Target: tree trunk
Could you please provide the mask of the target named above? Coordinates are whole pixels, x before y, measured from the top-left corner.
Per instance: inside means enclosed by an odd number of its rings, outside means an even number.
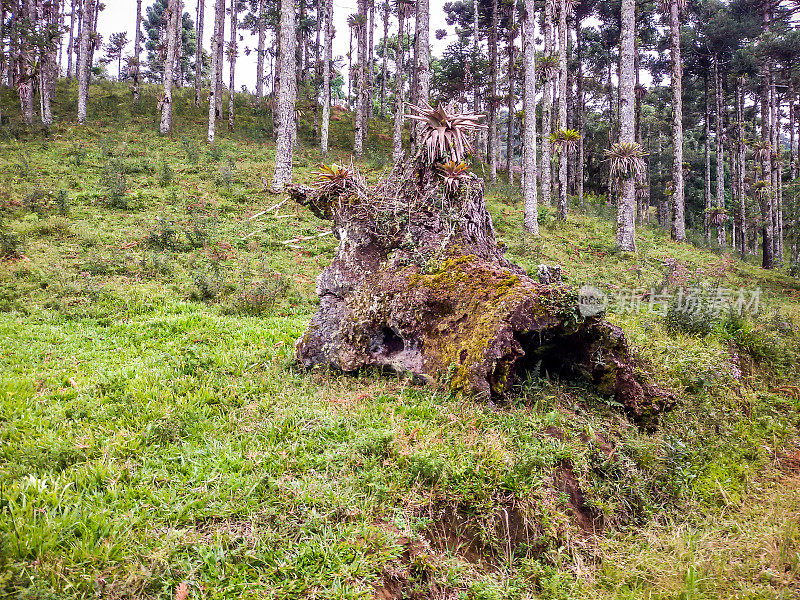
[[[744,77],[738,76],[736,82],[736,112],[737,126],[736,130],[737,138],[737,181],[739,205],[739,213],[740,251],[743,258],[747,253],[747,237],[748,231],[746,215],[745,179],[746,159],[746,147],[744,141]]]
[[[223,75],[225,59],[224,58],[224,51],[225,45],[224,41],[225,33],[225,22],[226,2],[223,0],[220,7],[218,7],[219,15],[215,15],[215,18],[219,18],[219,37],[220,41],[216,47],[217,55],[218,67],[216,75],[216,80],[211,82],[215,87],[214,99],[215,107],[215,118],[220,120],[223,116],[223,108],[224,104],[223,91]]]
[[[670,0],[670,43],[671,65],[671,84],[673,107],[672,139],[673,145],[673,161],[672,172],[673,194],[673,211],[672,238],[677,241],[684,241],[686,236],[685,231],[685,209],[683,163],[682,91],[682,68],[680,46],[680,26],[678,6],[678,0]]]
[[[788,79],[789,121],[790,155],[790,168],[791,180],[794,181],[797,177],[797,169],[795,145],[795,126],[796,122],[795,105],[795,95],[794,80],[791,76],[792,70],[792,62],[790,61],[788,65],[788,69],[789,75]]]
[[[514,138],[515,116],[515,56],[514,35],[515,31],[514,27],[509,27],[508,36],[508,102],[507,106],[508,112],[506,150],[506,167],[508,183],[511,187],[514,182],[514,176],[513,172],[514,162]],[[510,21],[512,24],[516,23],[516,16],[515,5],[512,3],[510,7]]]
[[[231,7],[230,23],[231,27],[231,39],[229,49],[229,65],[230,69],[229,80],[229,103],[228,126],[228,131],[233,131],[234,127],[235,82],[235,75],[236,61],[238,50],[237,25],[237,0],[231,0]]]
[[[283,190],[286,184],[290,183],[292,178],[292,159],[295,105],[297,80],[295,76],[296,71],[295,36],[295,11],[294,0],[280,0],[280,52],[279,59],[280,85],[278,91],[277,107],[279,115],[278,122],[278,133],[276,145],[275,171],[271,189],[277,193]]]
[[[535,0],[525,0],[523,49],[525,70],[524,91],[524,103],[523,180],[524,212],[524,226],[533,235],[539,236],[537,186],[536,110],[536,80],[535,61],[536,57],[535,40]]]
[[[472,17],[473,37],[474,44],[473,49],[472,61],[477,64],[480,58],[480,45],[479,24],[478,1],[473,0],[473,13]],[[475,114],[480,114],[481,105],[480,100],[480,83],[478,77],[473,77],[473,110]],[[475,153],[476,157],[482,160],[483,136],[484,130],[481,129],[475,133]]]
[[[180,14],[180,0],[169,0],[167,10],[164,17],[167,22],[167,51],[164,63],[164,88],[163,97],[161,101],[161,110],[160,133],[163,135],[170,132],[172,124],[172,89],[177,47],[177,36],[178,18]]]
[[[78,64],[78,102],[77,115],[79,123],[84,124],[86,120],[88,96],[89,72],[90,67],[89,60],[89,46],[91,42],[92,25],[94,14],[94,0],[84,0],[84,4],[82,18],[80,46],[80,54]]]
[[[70,9],[69,43],[67,50],[67,64],[66,77],[69,81],[72,77],[73,65],[74,38],[76,15],[75,0],[71,0]],[[139,12],[141,0],[137,0],[139,4]]]
[[[414,45],[415,81],[415,89],[413,97],[417,103],[427,102],[429,98],[430,82],[430,61],[429,28],[430,17],[429,0],[418,0],[416,9]],[[413,147],[416,152],[419,144],[419,135],[425,125],[417,121],[416,126],[412,128],[414,142]]]
[[[178,7],[178,13],[176,23],[176,45],[175,58],[175,74],[174,81],[178,88],[182,88],[184,82],[183,59],[182,61],[183,53],[182,45],[183,47],[183,0],[180,0]]]
[[[780,164],[777,160],[772,162],[771,181],[773,205],[772,209],[773,219],[773,256],[779,267],[783,264],[781,224],[781,208],[780,203],[781,197]],[[772,151],[778,154],[781,150],[780,137],[779,102],[776,89],[775,70],[771,68],[770,73],[770,117],[772,140]]]
[[[264,94],[264,75],[265,55],[266,33],[267,28],[266,23],[266,16],[265,12],[266,0],[259,0],[258,9],[258,19],[257,26],[258,34],[256,80],[256,97],[260,106]]]
[[[716,201],[715,205],[718,210],[724,210],[725,206],[724,156],[724,127],[722,107],[723,105],[723,89],[719,71],[719,61],[717,55],[714,55],[713,60],[715,88],[715,122],[716,126],[715,137],[716,190]],[[724,249],[726,245],[726,238],[724,222],[721,215],[717,219],[717,241],[720,247]]]
[[[369,25],[367,51],[366,82],[367,91],[364,98],[364,116],[363,121],[364,131],[363,135],[366,143],[368,134],[369,120],[371,113],[374,78],[374,0],[369,0],[368,5]]]
[[[197,0],[196,16],[197,14],[196,32],[195,77],[194,85],[195,91],[195,106],[199,108],[202,103],[202,42],[204,19],[204,8],[205,0]]]
[[[388,1],[381,6],[383,23],[383,46],[382,69],[382,76],[380,98],[380,104],[381,118],[386,119],[386,94],[387,90],[388,64],[388,38],[390,6]]]
[[[321,67],[320,53],[321,49],[321,35],[323,16],[322,0],[316,0],[316,5],[315,9],[316,17],[316,27],[314,53],[314,69],[313,92],[313,108],[314,112],[313,129],[315,137],[319,129],[319,110],[320,106],[319,99],[320,88],[322,81],[320,69]]]
[[[763,164],[763,175],[768,187],[763,191],[761,204],[763,225],[762,232],[762,267],[766,269],[774,269],[774,238],[772,206],[773,206],[771,183],[772,166],[771,151],[765,153]],[[761,66],[761,136],[762,142],[771,149],[772,140],[770,90],[771,76],[771,69],[769,57],[765,57]],[[764,32],[768,35],[770,27],[770,18],[769,9],[765,8],[762,15]]]
[[[621,8],[620,61],[620,143],[628,145],[635,145],[634,84],[634,75],[635,0],[622,0]],[[636,201],[635,194],[636,174],[629,173],[621,180],[621,195],[617,210],[616,245],[621,251],[636,252],[635,229],[635,213]]]
[[[55,41],[42,47],[40,65],[40,86],[41,116],[43,127],[49,128],[53,121],[51,102],[55,92],[55,84],[58,68],[57,63]],[[57,4],[53,3],[42,4],[38,2],[38,9],[41,13],[38,17],[43,29],[56,29],[59,24],[59,12]]]
[[[541,158],[540,176],[542,193],[541,198],[543,204],[550,204],[552,200],[551,186],[552,178],[551,158],[552,152],[552,147],[550,138],[552,130],[553,86],[551,71],[544,71],[543,76],[544,84],[542,113]],[[552,2],[546,0],[544,11],[544,24],[545,28],[544,43],[544,58],[553,57],[553,9]]]
[[[710,217],[712,205],[711,180],[711,156],[710,145],[711,127],[710,122],[711,116],[708,87],[709,87],[708,77],[704,77],[704,104],[705,108],[704,117],[704,159],[705,163],[704,180],[704,204],[703,223],[705,240],[707,245],[711,246],[711,234]]]
[[[366,117],[364,110],[366,102],[366,67],[368,7],[367,0],[358,0],[358,8],[359,24],[356,31],[357,59],[356,98],[354,116],[355,121],[354,132],[354,149],[355,159],[360,160],[363,156],[363,150],[365,129],[364,124]]]
[[[396,98],[396,104],[394,116],[393,131],[393,154],[392,152],[393,163],[398,161],[403,158],[402,131],[404,107],[404,73],[405,51],[405,7],[404,3],[398,2],[398,48],[395,56],[396,60],[395,94]]]
[[[142,0],[137,0],[137,7],[135,27],[134,46],[132,60],[129,66],[129,75],[133,81],[131,86],[134,102],[138,102],[140,95],[140,86],[141,72],[140,63],[141,41],[141,27],[142,11],[141,13]]]
[[[577,103],[576,112],[579,137],[578,141],[576,174],[578,203],[582,208],[584,201],[584,159],[584,120],[585,114],[583,80],[582,47],[583,40],[581,19],[579,18],[576,25],[576,53],[577,65],[576,88],[576,99]]]
[[[497,50],[499,29],[498,20],[498,6],[499,0],[492,0],[491,19],[491,26],[489,34],[489,55],[490,83],[488,113],[488,150],[489,178],[492,183],[497,182],[497,161],[498,157],[497,138],[498,129],[497,120],[497,97],[498,93],[497,86],[498,56]]]
[[[536,281],[502,255],[485,203],[482,182],[470,179],[460,183],[455,194],[449,195],[432,165],[418,162],[393,169],[392,179],[369,188],[355,181],[340,189],[289,186],[289,195],[321,217],[333,221],[333,230],[342,241],[332,262],[318,278],[319,309],[295,347],[295,358],[305,368],[320,366],[351,373],[366,367],[390,369],[454,392],[496,399],[508,397],[529,372],[540,369],[593,383],[598,393],[611,396],[635,419],[652,419],[675,402],[674,394],[646,383],[622,330],[605,321],[594,306],[577,303],[577,293],[546,271]],[[385,229],[375,226],[386,215],[377,208],[376,196],[384,203],[389,193],[394,207],[388,212],[405,216]],[[422,255],[448,257],[420,268],[415,257]],[[455,217],[442,215],[435,206],[453,205]]]
[[[559,47],[559,83],[558,124],[557,131],[561,132],[567,129],[567,13],[566,0],[559,0],[559,21],[558,25]],[[567,220],[567,177],[568,155],[566,148],[562,148],[558,156],[558,170],[559,184],[557,210],[557,220]]]
[[[322,119],[320,135],[320,145],[321,155],[325,157],[328,150],[328,138],[330,118],[331,100],[331,72],[333,35],[332,26],[332,9],[333,5],[332,0],[325,0],[324,35],[323,83],[323,100]]]
[[[223,43],[223,33],[222,24],[224,20],[224,16],[225,0],[215,0],[214,27],[211,42],[211,59],[209,101],[208,142],[213,144],[215,137],[215,127],[216,123],[218,100],[217,102],[218,87],[216,83],[219,77],[218,74],[222,69],[222,65],[220,61],[220,49]]]

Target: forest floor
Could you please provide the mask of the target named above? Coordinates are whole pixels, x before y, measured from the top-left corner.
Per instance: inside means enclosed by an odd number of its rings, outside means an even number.
[[[236,132],[219,125],[216,145],[206,145],[203,111],[192,108],[190,90],[177,94],[174,136],[157,136],[156,89],[146,89],[140,106],[132,105],[126,87],[100,83],[91,89],[89,124],[79,127],[73,121],[75,90],[60,84],[57,124],[48,135],[24,130],[15,117],[0,129],[0,342],[0,595],[15,598],[168,598],[185,582],[191,598],[596,598],[701,599],[800,598],[800,280],[781,269],[763,272],[757,262],[674,242],[654,224],[637,230],[637,254],[616,253],[609,205],[592,197],[560,224],[549,207],[541,207],[542,238],[524,235],[521,196],[508,185],[488,186],[489,211],[511,258],[533,273],[539,263],[559,263],[569,284],[598,286],[616,298],[607,317],[624,329],[651,378],[677,392],[680,403],[650,432],[629,421],[619,406],[582,383],[533,372],[507,404],[459,398],[376,372],[352,376],[300,371],[292,359],[293,344],[316,309],[314,278],[333,256],[337,243],[323,221],[266,190],[275,157],[268,112],[239,101]],[[718,290],[760,292],[758,314],[745,318],[709,311],[690,319],[629,302],[664,282],[697,286],[708,299]],[[389,168],[390,125],[375,123],[360,170],[373,181]],[[295,163],[295,180],[311,183],[319,163],[305,112]],[[331,162],[348,162],[350,115],[334,112]]]

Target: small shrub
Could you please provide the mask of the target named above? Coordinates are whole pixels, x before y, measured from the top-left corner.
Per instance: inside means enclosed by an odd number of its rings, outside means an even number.
[[[210,220],[206,217],[196,215],[192,215],[191,219],[184,229],[184,234],[186,238],[188,246],[192,248],[201,248],[205,246],[210,242],[211,236],[210,229],[211,225]]]
[[[24,209],[28,212],[35,213],[40,216],[43,216],[47,211],[49,200],[49,194],[40,189],[36,189],[24,196],[22,201]]]
[[[234,180],[234,170],[228,165],[224,165],[220,168],[218,176],[215,181],[216,185],[223,187],[229,188],[233,186]]]
[[[55,198],[55,202],[59,215],[64,216],[69,215],[70,211],[69,197],[66,191],[62,189],[56,194]]]
[[[664,322],[668,330],[672,333],[683,333],[688,335],[701,337],[709,334],[712,330],[717,317],[710,311],[707,303],[701,300],[696,308],[692,310],[687,310],[687,308],[679,305],[677,301],[673,299],[669,304],[667,309],[667,313],[664,317]]]
[[[209,146],[208,154],[210,159],[214,162],[219,162],[223,158],[224,154],[224,149],[222,145],[218,144],[213,144]]]
[[[212,259],[209,263],[202,265],[195,266],[193,276],[194,289],[190,293],[190,298],[194,300],[208,301],[216,299],[220,294],[222,290],[224,282],[224,276],[220,268],[219,260]]]
[[[80,144],[70,149],[67,155],[73,164],[78,167],[82,166],[84,162],[88,155],[89,151],[83,143]]]
[[[190,164],[195,165],[199,162],[200,152],[199,144],[194,140],[184,136],[181,140],[182,147]]]
[[[173,182],[174,177],[174,173],[171,167],[165,159],[162,163],[158,173],[158,182],[161,187],[165,187],[169,185]]]
[[[103,176],[101,180],[101,184],[105,191],[106,201],[109,207],[113,208],[124,209],[128,209],[127,184],[124,171],[120,164],[112,161],[106,165]]]
[[[278,272],[273,275],[252,283],[247,284],[236,294],[229,312],[254,316],[265,314],[273,307],[278,300],[286,296],[289,286],[283,277]]]
[[[178,232],[171,220],[165,216],[158,217],[156,226],[149,232],[146,238],[146,242],[149,247],[160,250],[166,250],[175,249],[179,246],[178,239]]]
[[[10,229],[0,220],[0,257],[5,258],[16,258],[21,255],[22,247],[22,239],[18,234]]]

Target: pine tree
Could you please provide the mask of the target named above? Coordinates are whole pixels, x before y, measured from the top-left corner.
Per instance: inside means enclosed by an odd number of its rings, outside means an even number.
[[[164,88],[163,95],[160,101],[161,107],[160,133],[164,135],[170,132],[172,125],[172,91],[177,53],[177,39],[179,20],[181,13],[181,0],[170,0],[164,16],[167,24],[166,39],[166,53],[164,61]]]
[[[621,48],[620,81],[620,146],[636,147],[634,121],[634,94],[635,12],[635,0],[621,0],[621,29],[620,44]],[[621,251],[636,252],[635,229],[635,214],[636,200],[635,196],[636,170],[628,168],[621,176],[621,195],[617,209],[616,234],[616,245]]]
[[[539,235],[538,216],[536,150],[536,101],[535,40],[535,0],[525,0],[525,8],[523,38],[523,48],[525,69],[524,96],[524,115],[523,178],[524,214],[524,224],[526,229],[534,235]]]
[[[325,157],[328,150],[328,138],[330,118],[331,98],[331,78],[332,56],[333,33],[332,26],[332,0],[325,0],[324,35],[323,83],[323,104],[322,119],[320,135],[320,145],[321,155]]]
[[[295,46],[296,42],[295,29],[295,8],[293,0],[280,0],[280,51],[278,64],[280,84],[278,89],[277,108],[278,115],[275,163],[275,171],[272,184],[272,190],[277,193],[283,190],[286,184],[291,182],[292,174],[292,158],[295,104],[296,100],[296,67]]]
[[[222,64],[220,60],[220,49],[224,41],[222,25],[224,21],[225,9],[225,0],[215,0],[214,26],[213,35],[211,41],[211,66],[210,79],[209,102],[208,142],[213,144],[215,136],[215,124],[217,116],[217,112],[218,102],[216,97],[218,93],[217,82],[222,68]]]
[[[89,72],[91,68],[89,50],[90,44],[94,44],[93,28],[95,7],[94,0],[84,0],[83,7],[80,46],[80,52],[78,64],[78,96],[77,117],[79,123],[84,124],[86,120],[87,112],[89,77]]]
[[[196,23],[195,58],[195,79],[194,83],[195,95],[195,106],[199,108],[202,102],[202,67],[203,61],[202,48],[202,44],[204,21],[204,10],[205,0],[197,0],[196,13],[197,18]]]

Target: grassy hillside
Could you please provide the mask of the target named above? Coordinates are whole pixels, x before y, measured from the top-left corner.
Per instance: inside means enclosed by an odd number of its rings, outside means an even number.
[[[800,593],[800,281],[783,271],[767,272],[739,259],[676,243],[654,226],[638,230],[638,255],[615,253],[610,208],[589,201],[562,224],[543,206],[541,239],[525,236],[518,191],[502,186],[488,189],[489,210],[511,257],[532,272],[540,262],[562,264],[569,283],[594,285],[618,297],[626,290],[687,284],[710,300],[718,288],[762,290],[759,314],[742,319],[725,309],[690,319],[680,312],[629,311],[630,303],[612,304],[608,318],[623,328],[652,378],[676,391],[681,402],[651,431],[636,427],[613,402],[583,384],[533,372],[512,400],[503,404],[451,396],[375,372],[352,376],[299,370],[292,360],[293,345],[315,310],[314,278],[335,253],[336,242],[322,220],[266,191],[274,156],[269,116],[241,99],[236,133],[221,130],[216,146],[205,144],[204,111],[193,109],[189,90],[179,95],[174,136],[158,137],[154,89],[135,107],[123,86],[104,84],[92,87],[89,124],[73,123],[75,90],[59,87],[58,124],[47,136],[20,127],[16,114],[0,130],[0,437],[0,593],[18,598],[127,597],[168,598],[186,581],[192,598],[772,598],[797,598]],[[389,166],[389,124],[374,124],[362,172],[374,180]],[[306,110],[294,166],[297,181],[313,182],[319,158],[310,139],[310,114]],[[331,161],[346,161],[350,115],[335,114]],[[4,91],[4,111],[14,103]]]

